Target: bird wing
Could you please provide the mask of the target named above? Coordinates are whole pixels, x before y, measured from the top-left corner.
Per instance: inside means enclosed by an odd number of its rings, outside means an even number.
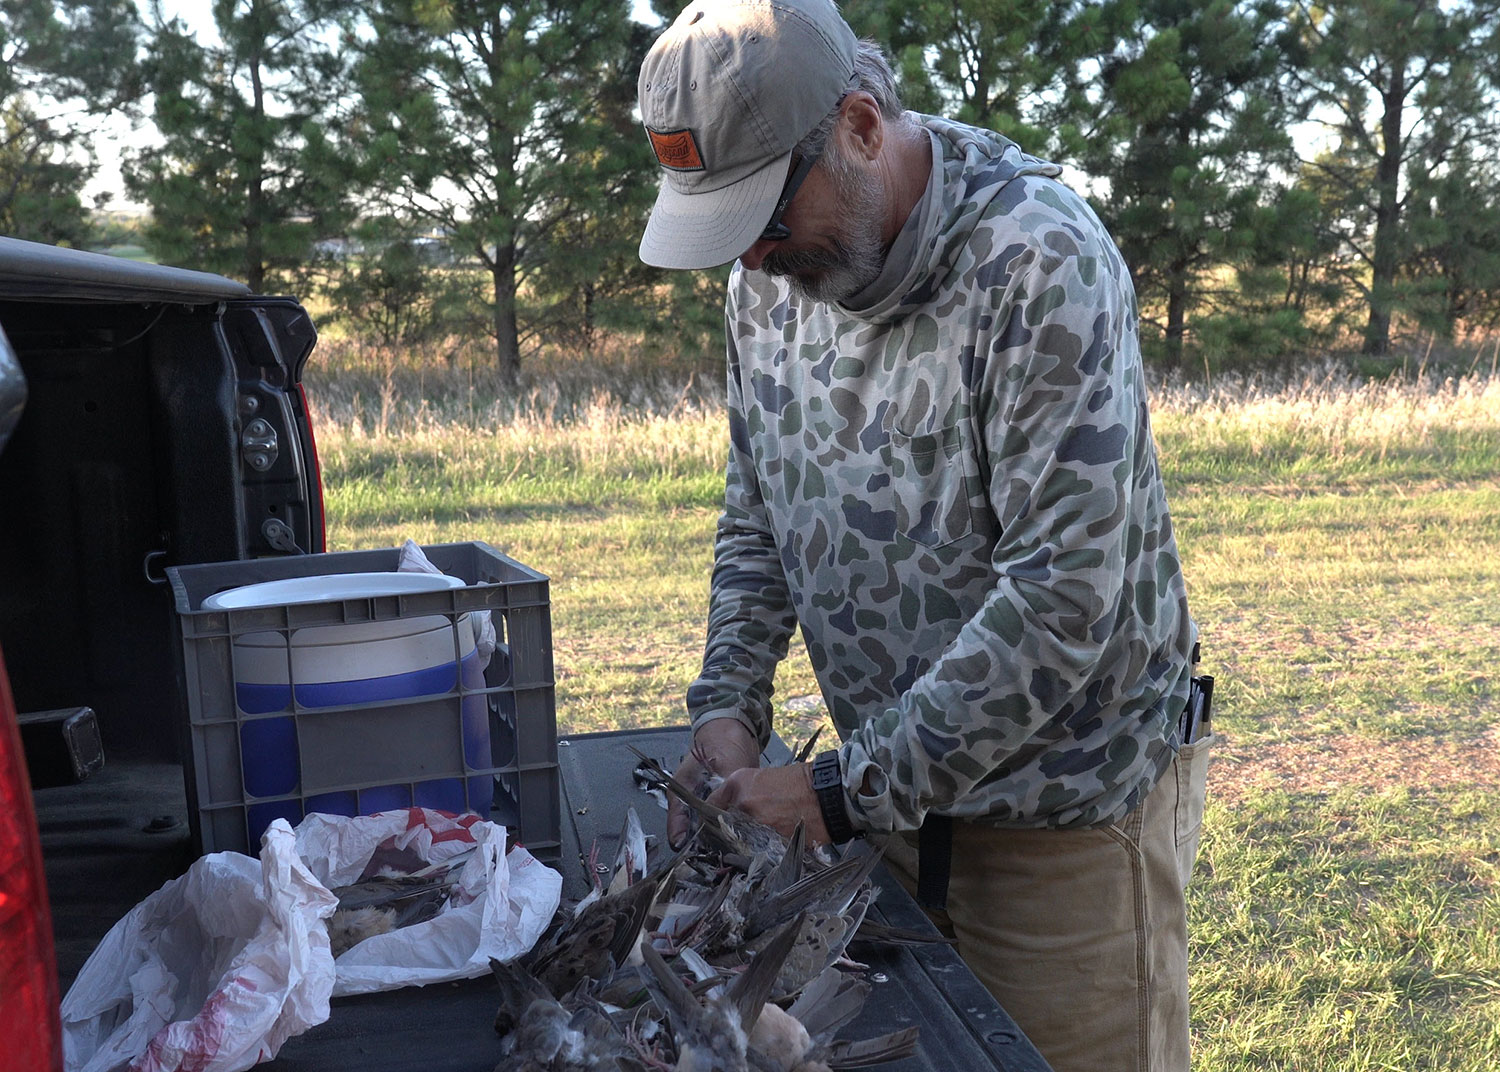
[[[726,998],[738,1012],[740,1024],[747,1032],[752,1029],[761,1009],[772,992],[785,961],[800,933],[805,916],[800,915],[781,928],[751,961],[749,965],[728,987]]]
[[[646,979],[647,987],[663,1010],[673,1022],[685,1027],[695,1021],[701,1010],[698,1000],[650,943],[643,943],[641,950],[643,963],[649,973]]]
[[[881,855],[879,849],[865,854],[850,856],[828,868],[814,872],[759,902],[747,916],[745,933],[751,939],[803,911],[842,913],[866,884]]]
[[[759,882],[759,890],[762,895],[770,895],[778,893],[793,885],[802,879],[805,865],[806,834],[803,822],[799,819],[788,845],[779,862],[762,876]]]
[[[897,1060],[910,1056],[915,1052],[919,1029],[913,1026],[872,1038],[836,1042],[831,1046],[826,1062],[830,1069],[838,1070],[862,1068]]]
[[[862,922],[851,943],[865,943],[877,947],[922,946],[940,944],[956,945],[956,939],[943,935],[934,928],[923,929],[896,927],[867,916]]]
[[[554,998],[538,980],[520,964],[514,961],[504,962],[490,957],[490,968],[499,985],[501,996],[501,1003],[495,1019],[495,1031],[502,1036],[510,1034],[520,1023],[527,1010],[536,1001],[554,1002]]]
[[[645,834],[637,812],[629,806],[625,823],[620,836],[620,846],[615,863],[614,872],[608,887],[608,892],[617,892],[645,878],[647,868],[647,846]]]
[[[869,994],[873,988],[868,979],[829,967],[808,984],[787,1011],[803,1025],[815,1040],[831,1042],[835,1034],[859,1015]]]

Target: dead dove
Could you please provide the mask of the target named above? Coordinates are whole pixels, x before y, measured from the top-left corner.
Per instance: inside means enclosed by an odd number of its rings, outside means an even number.
[[[779,893],[799,881],[807,869],[806,836],[804,824],[799,820],[788,843],[782,859],[760,875],[755,884],[757,896],[771,896]]]
[[[915,1053],[919,1030],[915,1025],[866,1039],[836,1041],[828,1046],[824,1062],[831,1072],[867,1067],[903,1059]]]
[[[877,892],[869,881],[879,852],[844,856],[810,851],[800,824],[789,839],[739,812],[715,807],[639,751],[637,774],[683,800],[699,821],[682,852],[643,877],[646,845],[635,812],[628,814],[611,878],[591,855],[592,891],[571,910],[560,910],[553,927],[514,967],[495,969],[504,996],[496,1024],[507,1036],[505,1068],[523,1072],[646,1072],[836,1072],[899,1059],[915,1051],[914,1027],[855,1042],[834,1037],[858,1016],[871,989],[846,952]]]
[[[556,998],[528,971],[517,963],[503,963],[492,958],[490,964],[501,991],[501,1004],[495,1020],[496,1031],[502,1035],[502,1058],[495,1072],[623,1072],[646,1068],[622,1032],[596,1003],[581,997],[572,1009]]]
[[[395,926],[407,926],[434,916],[446,901],[453,885],[458,881],[459,867],[433,874],[417,874],[401,876],[376,877],[333,889],[340,910],[351,911],[366,908],[390,908],[396,913]]]
[[[330,944],[330,951],[335,959],[368,938],[394,930],[396,914],[393,909],[382,907],[360,907],[362,908],[336,910],[326,921]]]
[[[750,859],[763,853],[773,866],[781,861],[787,849],[787,839],[774,829],[753,819],[742,812],[720,808],[702,799],[650,757],[638,749],[634,749],[641,762],[637,768],[650,780],[678,797],[695,813],[700,821],[700,829],[724,851]]]
[[[772,991],[772,997],[778,1001],[794,997],[827,969],[842,960],[849,941],[862,919],[873,897],[874,891],[867,887],[840,911],[804,912],[794,942],[786,955]],[[763,936],[745,944],[745,951],[754,951],[763,946],[766,940]]]
[[[762,1013],[768,996],[802,921],[798,918],[781,930],[733,981],[722,992],[700,1001],[650,944],[643,945],[641,951],[648,973],[648,983],[654,998],[669,1017],[677,1047],[676,1072],[749,1072],[751,1066],[747,1055],[748,1037]]]
[[[748,1046],[752,1065],[760,1072],[832,1072],[897,1060],[914,1054],[918,1030],[914,1026],[869,1039],[840,1042],[833,1039],[836,1032],[857,1017],[872,986],[867,980],[829,968],[813,981],[786,1011],[768,1002],[750,1034]]]
[[[523,959],[526,967],[555,997],[569,992],[583,980],[600,979],[626,963],[640,938],[647,914],[664,882],[682,859],[679,855],[638,882],[618,892],[605,894],[543,936]]]
[[[408,874],[376,874],[333,890],[339,906],[327,921],[331,950],[336,957],[369,937],[424,922],[436,916],[447,902],[470,853],[465,853],[446,861],[427,866]]]
[[[728,871],[711,887],[677,885],[668,901],[661,908],[663,913],[657,932],[666,937],[677,947],[688,947],[707,952],[738,948],[742,944],[745,918],[744,905],[751,887],[751,881],[741,872]]]
[[[831,967],[827,969],[806,986],[802,992],[786,1011],[801,1023],[815,1041],[831,1042],[838,1031],[856,1019],[874,986],[865,976],[852,974]]]

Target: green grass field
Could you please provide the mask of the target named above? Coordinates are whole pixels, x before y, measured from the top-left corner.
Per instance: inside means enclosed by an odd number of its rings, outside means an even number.
[[[1333,374],[1275,388],[1237,383],[1210,389],[1162,386],[1154,398],[1154,422],[1208,670],[1217,676],[1216,719],[1225,740],[1211,769],[1205,836],[1191,894],[1195,1067],[1203,1071],[1500,1070],[1500,736],[1495,729],[1500,642],[1500,383],[1484,379],[1359,386]],[[551,576],[560,729],[579,731],[677,722],[701,651],[713,527],[721,485],[723,428],[712,384],[677,387],[667,380],[535,388],[500,403],[481,375],[437,364],[400,369],[348,360],[310,372],[327,493],[330,549],[481,539]],[[820,719],[806,655],[796,649],[777,681],[784,737],[800,737]]]

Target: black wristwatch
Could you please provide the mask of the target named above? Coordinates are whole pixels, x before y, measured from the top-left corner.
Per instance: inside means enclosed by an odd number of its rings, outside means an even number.
[[[842,781],[842,775],[838,751],[821,752],[815,759],[812,766],[812,784],[827,831],[833,844],[842,844],[863,835],[852,826],[849,818]]]

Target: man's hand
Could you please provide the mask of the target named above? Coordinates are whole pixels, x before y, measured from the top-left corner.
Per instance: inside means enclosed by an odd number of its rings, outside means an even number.
[[[675,771],[675,777],[692,791],[702,794],[706,788],[717,788],[721,780],[744,768],[755,768],[759,765],[760,749],[755,739],[746,727],[734,718],[719,718],[704,724],[694,733],[692,750]],[[668,793],[668,815],[667,824],[668,842],[675,850],[681,847],[689,833],[690,821],[687,806],[674,795]]]
[[[799,821],[803,823],[809,844],[824,844],[830,840],[812,784],[812,769],[810,763],[803,763],[738,770],[726,777],[725,782],[708,798],[710,803],[726,809],[736,809],[790,837]]]

